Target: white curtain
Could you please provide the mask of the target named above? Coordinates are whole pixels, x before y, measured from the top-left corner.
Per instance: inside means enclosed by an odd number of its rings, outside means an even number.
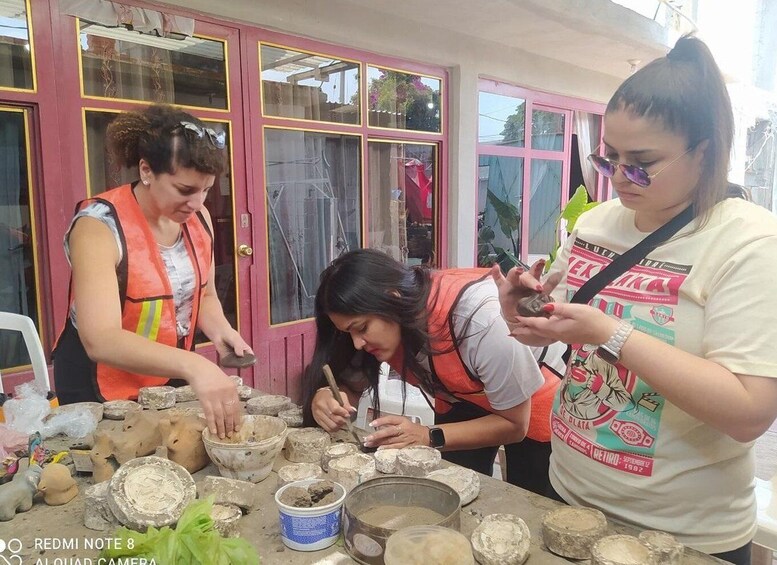
[[[126,27],[135,31],[154,34],[160,37],[169,37],[192,36],[194,32],[195,21],[191,18],[163,13],[158,11],[140,8],[106,0],[60,0],[60,10],[65,14],[77,17],[82,20],[110,27]]]

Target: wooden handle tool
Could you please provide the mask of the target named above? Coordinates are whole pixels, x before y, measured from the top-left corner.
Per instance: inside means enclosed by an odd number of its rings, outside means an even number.
[[[324,364],[323,369],[326,379],[335,399],[341,407],[344,407],[344,403],[332,372],[328,364]],[[356,440],[358,445],[362,446],[361,440],[353,428],[351,420],[347,417],[346,422],[348,430]]]

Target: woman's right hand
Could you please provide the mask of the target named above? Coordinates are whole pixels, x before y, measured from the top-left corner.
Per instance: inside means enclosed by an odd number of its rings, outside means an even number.
[[[534,346],[544,346],[554,342],[544,337],[536,335],[522,323],[522,317],[517,314],[518,301],[537,293],[549,294],[559,282],[560,276],[550,276],[543,285],[539,280],[545,264],[545,260],[537,260],[528,272],[514,266],[504,277],[498,264],[492,267],[491,274],[498,288],[501,312],[512,336],[525,345]]]
[[[210,433],[217,436],[221,439],[231,436],[233,432],[239,431],[242,418],[242,409],[238,396],[236,383],[217,366],[203,357],[197,355],[201,361],[197,363],[190,376],[186,379],[194,391],[202,407]]]
[[[350,403],[346,394],[340,393],[345,405],[341,407],[328,387],[325,387],[318,390],[312,399],[311,408],[312,414],[316,422],[326,431],[332,433],[344,427],[351,416],[357,410]]]

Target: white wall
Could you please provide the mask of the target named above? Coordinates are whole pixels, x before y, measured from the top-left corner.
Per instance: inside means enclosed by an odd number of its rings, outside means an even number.
[[[476,184],[477,82],[480,75],[532,88],[605,103],[623,78],[594,72],[500,44],[497,37],[494,41],[479,40],[412,19],[412,14],[395,16],[374,12],[364,7],[365,3],[346,0],[311,1],[299,0],[233,0],[216,4],[211,0],[176,0],[166,3],[227,19],[249,23],[266,28],[377,53],[445,67],[449,69],[451,80],[450,84],[449,227],[449,263],[452,267],[473,265],[476,234]],[[575,34],[570,32],[569,41],[575,41]],[[624,74],[629,71],[624,63]],[[218,5],[218,14],[213,13]]]

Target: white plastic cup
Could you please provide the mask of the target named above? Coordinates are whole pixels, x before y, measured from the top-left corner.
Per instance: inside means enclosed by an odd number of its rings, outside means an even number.
[[[289,506],[280,501],[280,497],[287,488],[294,487],[306,488],[310,485],[321,481],[324,479],[306,479],[286,484],[275,493],[275,498],[279,511],[280,527],[282,542],[291,549],[299,551],[315,551],[327,548],[335,543],[341,532],[342,514],[342,509],[346,493],[345,488],[338,483],[334,483],[337,500],[325,506],[300,508]]]

